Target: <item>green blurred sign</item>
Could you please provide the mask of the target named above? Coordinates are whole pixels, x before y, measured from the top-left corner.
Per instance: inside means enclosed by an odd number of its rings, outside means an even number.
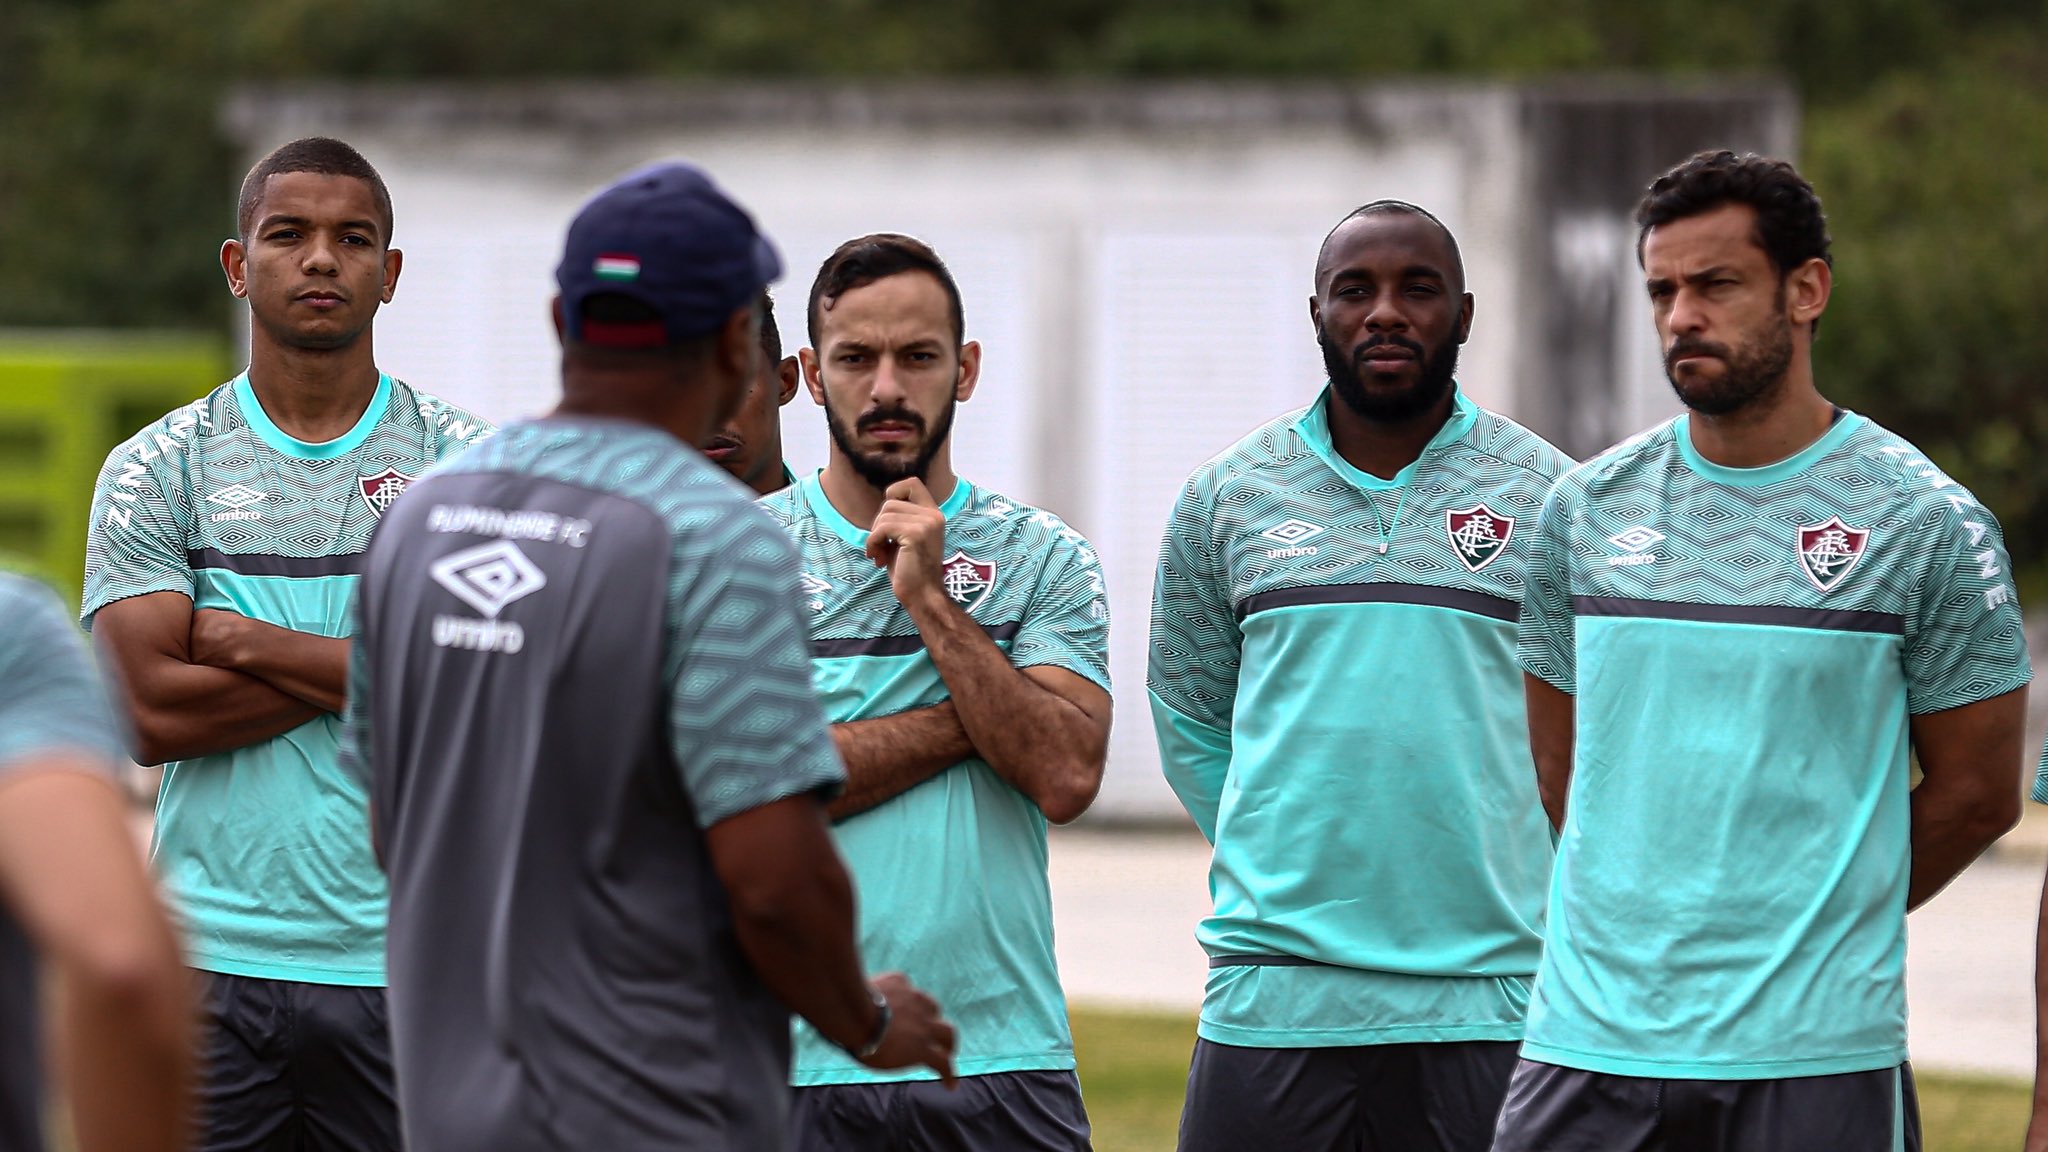
[[[178,333],[125,334],[0,329],[0,548],[77,602],[82,584],[86,530],[95,478],[110,449],[172,409],[204,394],[227,375],[227,350],[218,340]]]

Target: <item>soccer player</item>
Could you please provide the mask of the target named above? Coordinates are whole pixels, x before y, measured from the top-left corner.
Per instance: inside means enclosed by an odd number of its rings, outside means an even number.
[[[247,372],[149,426],[111,453],[98,479],[89,531],[83,616],[127,706],[137,761],[163,765],[153,858],[188,932],[191,964],[209,974],[203,1047],[203,1149],[397,1149],[398,1139],[383,998],[385,887],[369,851],[365,792],[335,761],[349,645],[346,614],[371,530],[410,478],[487,432],[486,423],[380,372],[373,357],[372,320],[400,278],[389,194],[376,170],[339,140],[311,137],[284,145],[256,164],[241,186],[237,235],[220,250],[229,290],[250,307],[250,361]]]
[[[1545,500],[1519,629],[1534,753],[1546,808],[1560,836],[1545,948],[1522,1054],[1498,1125],[1497,1152],[1686,1148],[1732,1152],[1918,1148],[1918,1121],[1905,1045],[1904,913],[1933,896],[2017,819],[2027,656],[1999,525],[1985,508],[1902,438],[1830,403],[1816,387],[1810,355],[1832,280],[1825,217],[1813,189],[1787,162],[1724,151],[1696,154],[1653,182],[1637,210],[1639,258],[1670,381],[1688,411],[1572,470]],[[1909,753],[1925,776],[1909,791]]]
[[[750,383],[737,411],[705,442],[704,454],[760,496],[771,495],[795,482],[783,458],[779,409],[794,397],[800,380],[796,357],[783,355],[779,330],[774,317],[772,298],[764,294],[761,303],[760,341],[764,357],[759,373]]]
[[[390,969],[393,1027],[407,1148],[414,1152],[552,1152],[557,1149],[779,1149],[788,1133],[790,1009],[865,1067],[924,1066],[949,1081],[952,1031],[931,1000],[896,974],[862,979],[849,881],[831,843],[822,800],[843,778],[809,675],[793,550],[774,524],[694,449],[759,378],[758,300],[781,265],[748,216],[693,166],[665,163],[626,176],[588,201],[571,225],[558,271],[563,400],[552,416],[518,424],[423,481],[394,510],[370,552],[350,697],[352,749],[369,766],[379,850],[391,877]]]
[[[2025,1144],[2025,1152],[2048,1152],[2048,885],[2044,885],[2043,898],[2037,926],[2037,946],[2035,984],[2037,1027],[2037,1055],[2032,1116]],[[2031,799],[2037,803],[2048,803],[2048,745],[2044,745],[2031,791]]]
[[[1165,534],[1156,580],[1148,681],[1165,776],[1211,843],[1214,912],[1197,930],[1211,963],[1182,1120],[1180,1147],[1191,1152],[1253,1148],[1484,1152],[1512,1068],[1537,959],[1551,844],[1535,788],[1513,642],[1531,531],[1544,494],[1569,461],[1537,435],[1467,400],[1453,378],[1475,312],[1455,238],[1433,214],[1403,201],[1374,201],[1345,217],[1320,249],[1308,309],[1330,382],[1312,404],[1266,423],[1196,471],[1182,491]]]
[[[800,353],[809,394],[824,410],[831,443],[825,468],[762,503],[794,536],[802,559],[814,674],[849,781],[832,808],[835,836],[861,892],[861,948],[876,963],[909,971],[947,1005],[959,1029],[959,1089],[948,1093],[919,1071],[883,1072],[860,1066],[807,1026],[797,1034],[797,1148],[806,1150],[1083,1149],[1089,1138],[1053,949],[1046,824],[1074,820],[1100,788],[1110,722],[1106,601],[1095,551],[1057,517],[978,486],[955,474],[949,436],[957,404],[974,394],[982,349],[965,338],[961,294],[943,261],[920,240],[882,233],[843,243],[821,266],[807,301],[810,346]]]
[[[78,1152],[170,1152],[188,1147],[193,997],[178,943],[133,841],[125,798],[112,779],[121,752],[107,704],[87,653],[54,595],[21,577],[0,572],[0,1149],[42,1149],[38,953],[58,977],[57,1053]]]

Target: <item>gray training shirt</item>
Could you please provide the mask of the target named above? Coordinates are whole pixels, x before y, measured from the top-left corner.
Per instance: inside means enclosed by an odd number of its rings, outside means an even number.
[[[0,572],[0,792],[16,774],[48,755],[76,753],[83,762],[109,766],[122,757],[108,705],[83,641],[58,598],[44,587],[17,575]],[[39,1118],[43,1105],[39,1055],[44,1050],[37,1019],[38,970],[35,955],[16,921],[0,907],[0,1149],[41,1149]]]
[[[389,973],[393,1044],[405,1138],[411,1152],[556,1152],[559,1148],[756,1150],[784,1148],[788,1095],[788,1016],[739,951],[702,830],[753,807],[842,783],[842,772],[812,687],[794,553],[786,537],[724,473],[662,431],[594,418],[516,423],[420,480],[385,513],[361,578],[344,757],[368,768],[377,846],[390,878]]]

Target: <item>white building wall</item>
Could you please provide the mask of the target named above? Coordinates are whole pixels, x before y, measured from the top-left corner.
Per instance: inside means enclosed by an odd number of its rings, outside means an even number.
[[[1323,378],[1307,305],[1319,240],[1352,206],[1385,196],[1411,200],[1439,214],[1460,238],[1478,311],[1459,377],[1474,399],[1515,416],[1529,365],[1528,236],[1549,224],[1535,219],[1513,89],[1487,86],[1300,93],[1245,90],[1124,91],[1104,107],[1070,98],[975,94],[868,102],[855,94],[778,113],[667,116],[659,96],[617,110],[587,93],[541,103],[447,93],[320,92],[245,96],[230,113],[253,156],[291,137],[325,131],[351,140],[383,171],[394,197],[405,268],[397,299],[377,320],[379,361],[406,380],[500,421],[545,410],[553,399],[557,355],[547,312],[562,231],[584,197],[615,175],[654,159],[684,157],[704,165],[778,243],[789,271],[775,291],[785,347],[805,345],[803,303],[815,268],[838,242],[869,231],[905,231],[929,241],[950,264],[963,291],[969,336],[984,344],[984,381],[956,420],[956,465],[971,479],[1061,514],[1097,544],[1111,593],[1117,724],[1098,815],[1147,816],[1178,812],[1158,772],[1143,679],[1152,571],[1164,519],[1187,473],[1258,424],[1315,397]],[[799,472],[822,465],[827,447],[822,414],[802,391],[783,413],[787,458]],[[1634,365],[1657,363],[1647,324],[1613,336]]]

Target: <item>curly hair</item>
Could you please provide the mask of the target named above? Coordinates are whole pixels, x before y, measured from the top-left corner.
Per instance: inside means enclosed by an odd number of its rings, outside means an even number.
[[[1639,265],[1650,229],[1730,204],[1744,204],[1756,210],[1756,239],[1780,277],[1815,258],[1832,265],[1826,218],[1814,189],[1789,162],[1751,154],[1738,155],[1726,149],[1697,153],[1659,177],[1648,187],[1634,215],[1639,228],[1637,254]]]

